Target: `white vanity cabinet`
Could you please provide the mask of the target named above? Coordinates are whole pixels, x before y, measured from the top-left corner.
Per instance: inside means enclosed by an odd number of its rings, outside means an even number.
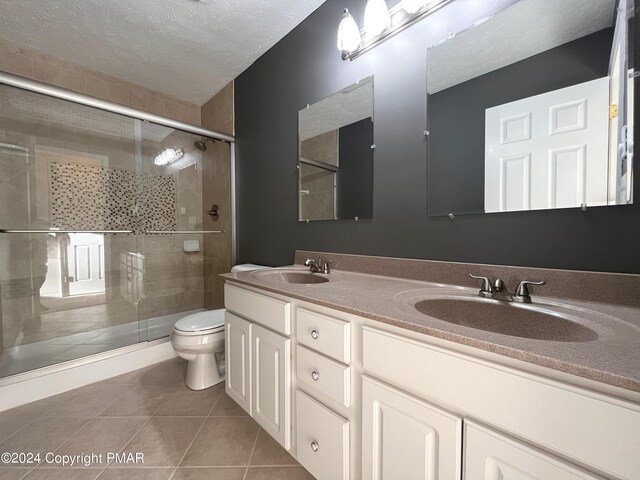
[[[280,295],[264,295],[253,289],[227,285],[230,300],[227,304],[227,393],[252,415],[260,425],[283,445],[319,480],[640,480],[640,402],[625,400],[585,387],[550,378],[547,370],[382,323]]]
[[[254,418],[256,422],[288,451],[291,447],[291,340],[288,336],[291,328],[290,311],[290,303],[246,289],[227,284],[225,288],[226,356],[226,393]]]

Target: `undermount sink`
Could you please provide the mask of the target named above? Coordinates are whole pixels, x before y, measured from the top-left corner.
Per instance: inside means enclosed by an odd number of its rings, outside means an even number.
[[[469,293],[465,294],[460,293],[453,295],[414,296],[410,302],[417,311],[423,314],[446,322],[470,328],[516,337],[540,340],[567,342],[588,342],[597,340],[599,336],[597,332],[579,322],[579,318],[566,312],[561,308],[555,309],[551,306],[531,304],[524,304],[501,300],[483,298]]]
[[[262,270],[251,273],[253,277],[260,280],[283,284],[320,284],[329,282],[330,280],[328,275],[297,270],[290,269],[292,270]]]

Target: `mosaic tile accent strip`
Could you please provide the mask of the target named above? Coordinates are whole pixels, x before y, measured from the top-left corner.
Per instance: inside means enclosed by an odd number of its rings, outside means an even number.
[[[174,230],[177,228],[176,193],[176,178],[173,176],[151,175],[138,175],[137,178],[139,182],[142,201],[140,203],[139,217],[140,221],[139,227],[142,231],[165,230]]]
[[[51,227],[63,229],[96,230],[127,230],[132,229],[140,233],[149,230],[176,230],[176,180],[174,176],[151,175],[139,174],[121,169],[105,168],[100,166],[55,162],[50,164]],[[139,209],[135,207],[139,197]]]

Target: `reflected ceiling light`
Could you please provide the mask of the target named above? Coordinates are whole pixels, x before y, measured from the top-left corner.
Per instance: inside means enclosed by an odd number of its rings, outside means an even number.
[[[360,32],[357,24],[347,8],[345,8],[338,30],[337,42],[337,46],[340,51],[350,53],[356,50],[360,46],[361,40]]]
[[[154,164],[158,166],[167,166],[172,164],[178,161],[184,156],[184,152],[180,149],[166,148],[155,157]]]
[[[338,29],[338,48],[342,53],[343,60],[353,60],[363,53],[374,47],[378,44],[398,33],[455,0],[402,0],[389,10],[385,0],[367,0],[364,17],[364,27],[358,32],[357,24],[346,8]]]
[[[385,0],[368,0],[365,8],[364,23],[364,28],[368,37],[377,36],[391,26],[391,19],[388,7],[387,6]]]
[[[415,13],[424,7],[433,0],[402,0],[401,3],[402,7],[407,13],[411,14]]]

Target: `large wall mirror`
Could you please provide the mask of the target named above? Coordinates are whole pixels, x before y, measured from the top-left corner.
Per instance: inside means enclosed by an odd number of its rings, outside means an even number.
[[[298,221],[352,219],[372,218],[373,189],[373,77],[369,77],[299,111],[298,115],[299,135],[299,179],[299,202]]]
[[[632,204],[633,67],[632,0],[520,0],[483,22],[478,22],[428,50],[427,62],[428,114],[428,211],[430,216]]]

